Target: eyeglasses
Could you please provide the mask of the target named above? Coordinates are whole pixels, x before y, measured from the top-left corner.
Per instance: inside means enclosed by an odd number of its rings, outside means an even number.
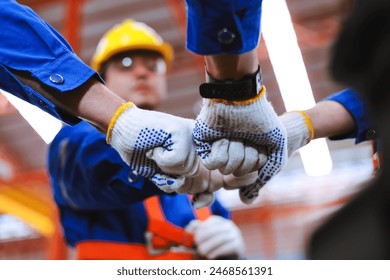
[[[110,63],[117,69],[126,71],[129,70],[134,70],[137,64],[141,64],[150,72],[158,74],[165,74],[167,69],[166,64],[163,58],[154,56],[140,55],[135,55],[133,56],[129,55],[124,56],[120,56],[112,58]]]

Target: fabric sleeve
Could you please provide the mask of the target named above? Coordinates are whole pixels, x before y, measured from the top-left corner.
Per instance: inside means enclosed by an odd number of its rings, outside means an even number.
[[[354,90],[350,88],[348,88],[341,91],[326,98],[325,100],[331,100],[339,103],[350,113],[354,120],[356,125],[356,129],[352,132],[348,134],[334,136],[329,138],[332,140],[338,140],[351,138],[355,138],[355,143],[357,144],[363,141],[372,140],[370,137],[371,134],[368,132],[372,131],[372,122],[369,117],[367,106],[364,100],[359,93]]]
[[[0,34],[0,63],[10,69],[29,72],[35,78],[47,86],[63,93],[79,87],[94,75],[98,77],[95,71],[88,66],[78,58],[64,38],[53,28],[28,7],[19,4],[15,1],[0,1],[0,16],[3,28]],[[53,82],[53,75],[59,75],[63,78],[63,82]]]
[[[186,0],[187,8],[187,48],[194,53],[201,55],[236,54],[241,54],[256,48],[259,41],[260,31],[260,24],[262,0],[256,0],[243,1],[221,0],[205,1],[201,0]]]

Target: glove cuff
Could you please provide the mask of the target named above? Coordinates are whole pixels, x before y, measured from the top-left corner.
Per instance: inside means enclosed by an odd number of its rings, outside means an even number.
[[[243,100],[232,100],[217,98],[210,98],[209,100],[216,103],[221,103],[225,105],[243,106],[252,104],[264,97],[265,97],[266,91],[266,90],[265,86],[261,86],[261,87],[258,94],[255,96],[249,99]]]
[[[288,141],[288,157],[294,152],[309,143],[314,137],[314,130],[311,121],[310,117],[303,111],[291,111],[281,116],[280,119],[285,128],[286,128]]]
[[[266,118],[278,118],[274,112],[272,116],[268,113],[270,105],[266,98],[266,90],[263,85],[261,92],[256,97],[243,101],[231,101],[223,99],[203,99],[203,109],[197,118],[208,124],[215,129],[228,132],[241,127],[248,123],[254,123],[247,118],[252,118],[262,112],[263,122],[268,123]],[[249,130],[257,131],[254,127]]]
[[[106,136],[106,141],[109,145],[111,142],[113,131],[114,128],[117,123],[118,119],[127,109],[135,105],[131,102],[129,102],[121,105],[114,114],[110,121]]]

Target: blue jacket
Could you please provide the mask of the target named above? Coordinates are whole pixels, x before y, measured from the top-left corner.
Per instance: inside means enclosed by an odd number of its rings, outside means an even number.
[[[187,6],[187,48],[191,51],[200,55],[231,54],[239,54],[247,52],[255,48],[259,42],[260,30],[260,22],[262,7],[262,0],[247,0],[243,1],[221,0],[206,1],[202,0],[186,0]]]
[[[167,220],[180,227],[185,227],[195,216],[190,202],[187,195],[173,195],[162,192],[147,179],[140,177],[136,183],[129,183],[128,176],[130,169],[122,160],[118,153],[106,143],[104,135],[86,122],[82,122],[72,127],[68,126],[63,127],[51,144],[48,155],[48,168],[55,200],[60,210],[62,224],[67,242],[73,246],[79,241],[88,240],[108,240],[144,244],[145,240],[144,234],[148,223],[144,205],[142,201],[146,198],[155,195],[159,195],[161,205]],[[228,218],[230,214],[216,201],[211,207],[212,213]]]
[[[326,98],[326,100],[332,100],[340,103],[350,113],[354,120],[356,125],[356,129],[352,132],[348,134],[335,136],[329,139],[335,140],[351,138],[355,138],[355,143],[357,144],[363,141],[369,140],[373,140],[370,134],[372,130],[372,122],[369,117],[369,114],[367,110],[367,106],[365,102],[358,92],[352,89],[347,88]]]
[[[35,91],[20,82],[12,72],[15,71],[27,71],[31,76],[44,85],[55,90],[60,94],[66,94],[82,85],[93,76],[100,79],[97,73],[78,58],[64,38],[59,33],[43,20],[29,8],[21,5],[12,0],[2,0],[0,3],[0,16],[2,28],[0,34],[0,88],[42,109],[57,118],[70,124],[76,123],[80,120],[64,112],[54,104]],[[61,83],[61,76],[63,80]]]

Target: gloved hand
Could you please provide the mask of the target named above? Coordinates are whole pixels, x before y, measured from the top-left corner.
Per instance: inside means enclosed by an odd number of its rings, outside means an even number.
[[[203,99],[203,106],[201,111],[197,118],[195,128],[193,132],[194,139],[197,146],[197,152],[200,156],[203,163],[209,170],[219,169],[222,174],[228,174],[232,173],[237,176],[257,170],[259,170],[259,178],[258,183],[249,188],[244,188],[240,189],[240,196],[244,203],[251,203],[255,198],[259,189],[287,163],[287,141],[286,132],[283,126],[272,107],[267,100],[265,86],[255,98],[244,101],[229,101],[218,99]],[[265,155],[267,158],[266,163],[262,166]]]
[[[164,191],[168,192],[172,192],[184,184],[185,176],[196,175],[199,161],[195,151],[195,146],[192,139],[192,130],[194,126],[194,120],[186,119],[159,112],[139,109],[131,102],[123,105],[119,108],[110,123],[107,135],[107,141],[120,155],[136,174],[149,178],[154,184]]]
[[[292,111],[283,114],[279,118],[285,128],[287,132],[288,146],[287,144],[288,150],[288,155],[289,157],[296,151],[310,142],[314,137],[314,130],[309,116],[303,111]]]
[[[242,235],[239,229],[231,220],[218,216],[213,215],[204,221],[194,220],[189,223],[185,229],[188,232],[193,233],[197,253],[202,257],[209,259],[224,259],[233,257],[237,259],[244,254],[245,246]]]
[[[230,189],[236,189],[245,186],[249,185],[255,182],[257,178],[257,172],[253,172],[239,177],[232,175],[225,175],[221,174],[218,170],[213,170],[211,171],[204,167],[203,164],[199,163],[198,173],[194,176],[190,177],[186,177],[184,184],[175,191],[181,193],[186,193],[195,194],[192,199],[193,207],[196,209],[211,205],[214,200],[214,192],[221,188]]]
[[[279,117],[281,122],[285,128],[287,133],[287,143],[288,157],[292,155],[296,151],[307,144],[313,139],[314,135],[314,130],[309,116],[303,111],[292,111],[286,113]],[[243,202],[248,201],[248,198],[252,198],[254,199],[258,196],[258,192],[264,184],[259,180],[250,185],[244,187],[240,189],[240,198]]]

